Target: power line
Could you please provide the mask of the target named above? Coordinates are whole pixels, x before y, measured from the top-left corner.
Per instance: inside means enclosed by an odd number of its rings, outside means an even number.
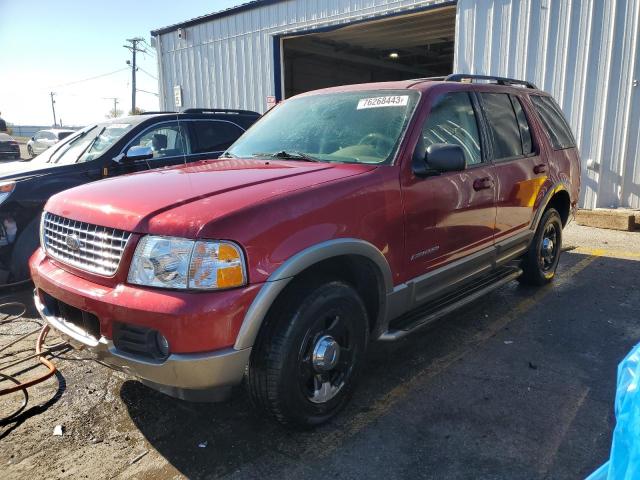
[[[120,69],[110,72],[91,77],[85,79],[74,81],[67,83],[58,85],[52,88],[59,88],[77,84],[80,83],[93,80],[111,75],[124,71],[128,69],[128,67],[127,67]]]
[[[141,92],[157,96],[159,96],[159,94],[157,93],[144,90],[140,89],[137,89],[138,92]]]
[[[153,75],[145,70],[141,67],[138,67],[138,69],[147,75],[155,80],[158,80],[158,78]]]

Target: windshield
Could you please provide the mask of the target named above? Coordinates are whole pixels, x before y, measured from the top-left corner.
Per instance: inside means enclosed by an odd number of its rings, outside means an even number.
[[[93,160],[98,157],[109,148],[134,126],[130,124],[108,124],[94,125],[85,129],[65,143],[63,147],[56,151],[49,159],[49,163],[54,163],[60,165],[86,162]]]
[[[391,162],[418,99],[418,92],[409,90],[377,90],[313,95],[291,99],[277,106],[236,141],[227,151],[227,156],[246,157],[270,157],[342,162],[379,164]]]

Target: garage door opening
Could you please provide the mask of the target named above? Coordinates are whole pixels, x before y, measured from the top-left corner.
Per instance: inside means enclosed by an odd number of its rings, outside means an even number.
[[[351,25],[334,30],[286,38],[282,39],[283,77],[283,90],[285,98],[310,90],[347,84],[388,81],[446,75],[452,72],[453,61],[456,7],[452,6]]]

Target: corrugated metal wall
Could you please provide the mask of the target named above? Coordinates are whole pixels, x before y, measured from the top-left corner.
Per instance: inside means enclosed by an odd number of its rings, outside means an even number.
[[[184,106],[242,108],[263,112],[266,108],[266,96],[275,94],[274,81],[274,57],[273,36],[345,23],[447,2],[442,0],[290,0],[281,2],[258,5],[252,9],[228,15],[185,28],[186,39],[179,39],[175,31],[159,35],[156,40],[159,66],[161,103],[162,109],[174,109],[173,90],[174,85],[182,85]]]
[[[498,75],[527,79],[554,95],[569,119],[579,144],[583,161],[581,204],[587,208],[627,206],[640,209],[640,55],[639,34],[640,0],[463,0],[459,0],[456,27],[456,43],[454,71]],[[597,168],[587,169],[588,159],[598,164]]]
[[[640,0],[458,0],[454,70],[458,72],[500,75],[528,79],[555,96],[569,119],[581,149],[583,164],[581,205],[587,207],[629,206],[640,209],[640,86],[633,86],[640,80],[639,35]],[[351,22],[440,3],[445,0],[290,0],[262,5],[185,28],[187,38],[179,40],[175,31],[158,35],[157,44],[162,109],[174,109],[173,85],[182,85],[183,106],[245,108],[262,112],[266,107],[266,95],[275,95],[274,68],[280,68],[279,60],[274,60],[273,36]],[[598,165],[592,169],[586,168],[588,159]]]

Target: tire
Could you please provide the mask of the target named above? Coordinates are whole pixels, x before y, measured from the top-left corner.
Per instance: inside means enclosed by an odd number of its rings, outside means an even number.
[[[521,266],[523,273],[519,279],[521,283],[536,286],[541,286],[550,283],[554,278],[560,256],[562,244],[562,222],[559,214],[554,208],[549,208],[543,215],[532,241],[527,252],[522,259]]]
[[[27,148],[28,154],[30,158],[34,158],[35,156],[32,148],[31,145],[28,145]]]
[[[10,266],[10,276],[11,282],[18,282],[30,279],[30,273],[28,263],[29,259],[37,249],[39,245],[39,236],[38,232],[39,228],[40,216],[38,213],[35,218],[17,235],[11,255]]]
[[[364,361],[368,339],[368,319],[365,307],[360,297],[352,287],[340,281],[326,281],[313,284],[294,285],[277,303],[269,314],[259,335],[249,364],[247,386],[254,406],[268,413],[281,423],[295,428],[308,429],[327,422],[346,405],[354,389],[355,383]],[[322,347],[327,347],[325,364],[322,361]],[[331,355],[331,348],[339,350],[338,359]]]

